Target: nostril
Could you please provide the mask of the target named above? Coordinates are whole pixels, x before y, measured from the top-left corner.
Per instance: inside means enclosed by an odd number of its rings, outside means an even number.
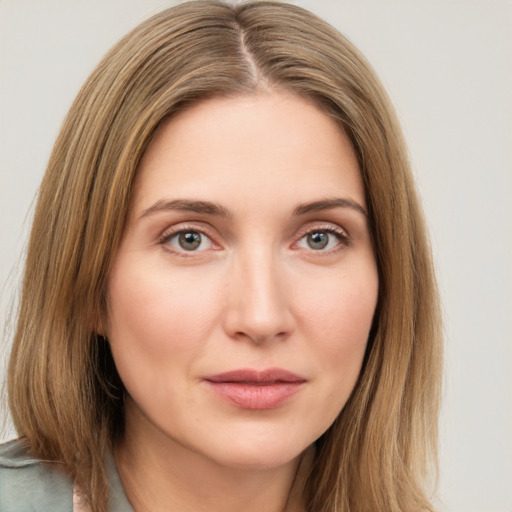
[[[234,334],[236,339],[242,340],[246,340],[250,341],[255,344],[262,344],[274,340],[283,340],[288,337],[289,333],[286,331],[280,331],[276,333],[268,334],[250,334],[247,332],[239,331]]]

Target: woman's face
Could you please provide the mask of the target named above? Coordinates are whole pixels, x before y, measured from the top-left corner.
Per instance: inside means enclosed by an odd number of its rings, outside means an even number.
[[[284,92],[264,92],[244,97],[208,100],[182,113],[161,128],[145,154],[139,168],[124,234],[109,277],[108,335],[116,365],[127,390],[126,433],[135,432],[158,450],[177,449],[225,465],[248,468],[277,467],[291,462],[330,426],[346,403],[360,371],[377,298],[378,278],[365,210],[365,195],[357,160],[350,143],[332,119],[305,100]]]

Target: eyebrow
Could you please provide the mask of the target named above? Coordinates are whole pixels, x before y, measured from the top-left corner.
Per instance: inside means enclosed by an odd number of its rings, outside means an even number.
[[[227,218],[231,216],[230,212],[224,207],[217,203],[208,201],[194,200],[179,199],[175,200],[159,200],[151,206],[143,211],[139,218],[146,217],[158,212],[165,211],[178,211],[191,212],[212,215]],[[296,207],[293,212],[293,216],[298,216],[307,214],[341,207],[350,208],[362,214],[366,217],[367,212],[360,204],[353,200],[348,198],[330,198],[301,204]]]
[[[210,201],[192,200],[179,199],[177,200],[159,200],[151,206],[143,211],[140,218],[146,217],[157,212],[164,211],[177,211],[192,212],[213,215],[221,217],[229,217],[230,215],[229,211],[221,205]]]
[[[325,199],[308,203],[301,204],[296,207],[293,213],[294,216],[304,215],[304,214],[322,211],[337,208],[337,207],[350,208],[362,214],[367,217],[368,213],[360,204],[353,200],[348,198],[328,198],[330,199]]]

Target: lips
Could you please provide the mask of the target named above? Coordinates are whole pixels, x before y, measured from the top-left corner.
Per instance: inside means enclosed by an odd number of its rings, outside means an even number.
[[[241,369],[205,377],[204,380],[212,391],[235,406],[245,409],[258,410],[273,409],[282,405],[290,399],[301,389],[306,382],[305,378],[289,371],[277,368],[272,368],[261,371],[250,369]]]

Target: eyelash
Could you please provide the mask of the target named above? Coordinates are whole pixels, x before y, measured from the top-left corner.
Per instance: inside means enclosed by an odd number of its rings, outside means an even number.
[[[195,255],[196,251],[192,251],[180,250],[169,245],[169,242],[175,237],[181,234],[193,232],[198,234],[207,238],[213,246],[218,246],[213,240],[213,238],[209,231],[203,227],[180,225],[179,227],[173,228],[169,231],[164,232],[159,239],[158,243],[174,254],[183,257],[191,257]],[[311,252],[319,254],[330,254],[350,245],[351,241],[349,236],[345,230],[335,225],[329,224],[330,225],[315,226],[304,230],[292,245],[296,245],[307,236],[318,232],[333,235],[338,240],[339,244],[334,248],[329,249],[325,251],[321,249],[317,250],[310,248]],[[197,251],[198,253],[205,251]]]
[[[209,239],[213,246],[217,246],[213,240],[213,236],[209,232],[204,226],[200,227],[194,226],[180,225],[180,226],[173,228],[169,231],[165,231],[158,240],[158,243],[174,254],[183,257],[192,257],[196,251],[192,251],[180,250],[170,245],[169,242],[178,235],[192,232],[197,233]],[[197,252],[203,252],[202,250]]]
[[[326,225],[322,225],[320,226],[316,225],[310,228],[305,229],[301,234],[297,241],[294,245],[298,243],[306,237],[311,234],[319,232],[322,233],[326,233],[334,236],[338,240],[339,244],[334,248],[326,250],[318,250],[310,249],[312,252],[317,253],[330,254],[350,245],[351,240],[346,230],[342,229],[341,227],[330,224]]]

